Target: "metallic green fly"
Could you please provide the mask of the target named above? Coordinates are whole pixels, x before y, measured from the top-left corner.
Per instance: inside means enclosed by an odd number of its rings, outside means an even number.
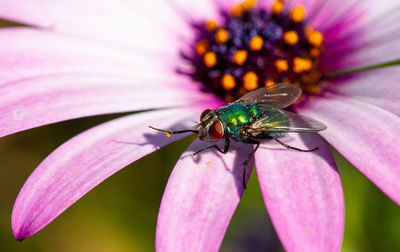
[[[243,176],[243,185],[246,189],[245,176],[246,167],[249,161],[260,146],[260,140],[267,139],[272,139],[287,148],[290,149],[307,152],[316,150],[318,147],[308,150],[304,150],[291,146],[277,139],[289,132],[294,132],[305,133],[322,131],[328,128],[323,124],[313,119],[290,112],[281,109],[289,106],[299,98],[302,92],[300,88],[294,85],[281,83],[268,87],[258,89],[248,93],[235,101],[226,105],[213,110],[209,109],[204,110],[201,114],[199,123],[189,130],[170,131],[149,127],[153,129],[170,135],[183,133],[192,132],[198,135],[199,140],[206,141],[217,141],[221,139],[226,140],[223,151],[215,144],[193,153],[194,156],[200,153],[213,148],[224,154],[229,151],[230,143],[230,139],[249,144],[254,144],[255,148],[249,155],[244,163]]]

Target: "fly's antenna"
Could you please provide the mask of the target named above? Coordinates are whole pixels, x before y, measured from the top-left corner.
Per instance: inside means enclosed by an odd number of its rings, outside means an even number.
[[[165,133],[167,136],[168,137],[169,137],[174,134],[188,133],[189,132],[197,134],[200,132],[197,130],[183,130],[175,131],[171,131],[155,128],[156,127],[149,126],[150,129],[151,127],[151,129]]]

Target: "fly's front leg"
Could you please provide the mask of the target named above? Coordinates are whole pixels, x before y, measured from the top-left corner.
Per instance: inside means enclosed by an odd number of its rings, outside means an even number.
[[[245,189],[247,188],[245,178],[246,170],[246,166],[247,168],[248,163],[258,149],[260,145],[260,142],[253,140],[248,140],[244,143],[255,144],[256,144],[256,146],[253,150],[249,155],[245,162],[243,164],[244,168],[243,169],[243,185]]]
[[[316,147],[312,149],[304,150],[306,149],[301,149],[294,147],[291,146],[285,143],[284,143],[278,139],[277,138],[273,138],[274,140],[288,149],[291,149],[304,152],[309,152],[314,151],[318,149],[318,147]]]
[[[165,133],[167,136],[168,137],[174,134],[178,134],[191,132],[197,134],[200,132],[197,130],[187,130],[173,131],[169,131],[156,128],[155,128],[151,126],[149,126],[149,128]]]
[[[224,139],[226,140],[225,141],[224,150],[222,150],[216,145],[215,144],[211,146],[204,148],[194,153],[193,152],[193,156],[195,156],[201,152],[214,148],[220,152],[221,153],[226,154],[229,150],[230,145],[230,141],[228,137]]]

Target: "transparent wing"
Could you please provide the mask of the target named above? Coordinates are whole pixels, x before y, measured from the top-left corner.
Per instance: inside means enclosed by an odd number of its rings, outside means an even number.
[[[250,103],[267,104],[273,106],[277,108],[283,108],[287,107],[297,100],[300,96],[302,92],[300,88],[292,84],[279,83],[270,87],[266,87],[255,90],[246,94],[233,103]]]
[[[273,116],[268,116],[261,118],[253,123],[250,127],[250,132],[255,135],[265,132],[302,132],[300,133],[316,132],[324,130],[328,127],[326,125],[316,120],[300,115],[290,112],[281,110],[282,113],[286,115],[286,119],[280,115],[278,120]]]

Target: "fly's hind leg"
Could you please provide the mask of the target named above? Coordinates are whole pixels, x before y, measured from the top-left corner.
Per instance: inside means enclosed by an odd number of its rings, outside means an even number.
[[[309,152],[314,151],[318,149],[318,147],[312,148],[314,149],[309,149],[307,150],[294,147],[289,145],[285,143],[284,143],[278,139],[274,137],[273,139],[277,142],[282,145],[288,149],[291,149],[304,152]]]
[[[247,189],[245,178],[246,172],[246,168],[251,158],[252,158],[259,147],[260,146],[260,142],[253,140],[249,140],[251,139],[247,140],[246,139],[245,143],[254,144],[256,144],[256,146],[253,150],[249,155],[245,162],[243,164],[243,174],[242,178],[243,178],[242,182],[243,182],[244,189]]]
[[[216,145],[215,144],[211,146],[204,148],[194,153],[193,152],[193,156],[195,156],[200,153],[207,150],[214,148],[220,152],[221,153],[226,154],[229,150],[230,145],[230,141],[229,138],[225,138],[225,141],[224,150],[222,150]]]

